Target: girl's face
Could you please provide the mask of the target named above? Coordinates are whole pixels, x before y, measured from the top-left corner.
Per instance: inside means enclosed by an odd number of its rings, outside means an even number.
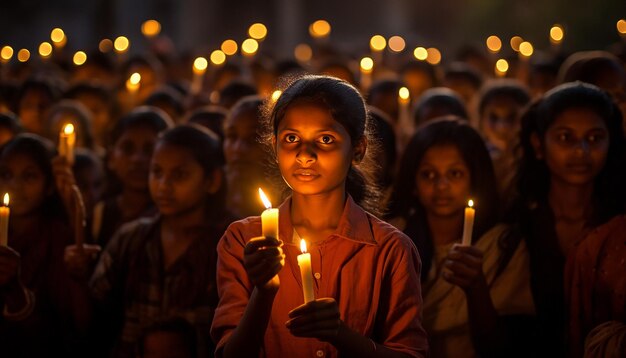
[[[469,198],[471,182],[470,171],[457,147],[453,145],[435,145],[427,150],[417,170],[416,177],[416,195],[428,214],[433,216],[446,217],[456,215],[463,211]]]
[[[31,89],[24,94],[19,103],[18,113],[21,123],[26,131],[37,134],[43,134],[44,129],[43,125],[49,109],[52,104],[52,100],[46,93],[46,92],[40,89]]]
[[[608,152],[609,144],[609,134],[606,126],[601,117],[591,110],[586,108],[572,108],[566,110],[557,116],[552,124],[548,129],[545,136],[543,148],[539,145],[537,137],[532,140],[535,150],[545,161],[551,173],[552,179],[572,185],[579,185],[591,183],[604,166]]]
[[[50,194],[51,188],[47,186],[45,174],[35,161],[27,155],[21,154],[16,154],[5,157],[0,160],[0,179],[3,191],[9,193],[10,201],[11,215],[18,215],[18,216],[31,214],[40,208],[47,195]]]
[[[162,143],[157,145],[151,162],[149,180],[151,196],[162,215],[176,215],[188,212],[203,206],[207,197],[201,193],[215,193],[219,188],[221,181],[221,177],[216,177],[217,174],[207,175],[203,169],[187,149]]]
[[[488,140],[494,143],[506,143],[510,141],[516,136],[519,126],[518,114],[521,106],[510,97],[502,96],[496,96],[485,105],[481,120],[481,126]]]
[[[229,173],[238,176],[256,176],[264,174],[258,171],[262,166],[265,156],[264,149],[258,141],[258,136],[257,132],[258,120],[252,111],[239,111],[228,118],[225,124],[225,136],[223,145],[225,157]]]
[[[109,162],[109,167],[117,176],[122,182],[124,187],[133,190],[146,190],[148,186],[148,176],[151,158],[157,136],[157,132],[149,127],[143,126],[137,126],[126,129],[114,145]]]
[[[314,105],[304,104],[299,104],[290,107],[278,125],[276,137],[276,146],[278,163],[282,176],[291,189],[297,194],[310,195],[327,194],[333,192],[345,193],[345,184],[347,174],[354,157],[362,157],[366,148],[358,146],[354,149],[348,132],[341,124],[332,117],[328,110]]]

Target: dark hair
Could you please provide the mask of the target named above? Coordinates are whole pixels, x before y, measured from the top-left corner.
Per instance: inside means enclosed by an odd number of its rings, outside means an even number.
[[[184,113],[183,100],[183,96],[178,92],[172,88],[168,86],[164,86],[152,92],[144,102],[145,105],[156,106],[157,108],[159,103],[165,103],[171,106],[175,111],[177,116],[181,117]]]
[[[447,115],[451,115],[468,120],[468,114],[462,99],[457,93],[450,89],[445,87],[436,87],[427,90],[421,95],[418,101],[415,105],[413,116],[415,125],[419,126],[423,124],[427,121],[434,118],[425,118],[424,112],[427,107],[437,108],[441,112],[441,116]]]
[[[195,124],[183,124],[165,131],[160,135],[156,145],[164,144],[173,146],[184,149],[189,152],[192,158],[200,165],[207,176],[218,170],[221,172],[225,162],[221,143],[217,135],[202,126]],[[224,213],[226,192],[226,186],[223,180],[220,189],[214,194],[207,195],[207,201],[209,202],[207,215],[209,219],[221,219]]]
[[[405,233],[415,242],[421,257],[423,265],[422,276],[425,280],[431,266],[434,249],[427,222],[425,209],[416,196],[410,193],[414,192],[417,172],[424,156],[431,147],[443,145],[451,145],[457,148],[470,172],[470,194],[480,206],[480,215],[477,215],[472,237],[474,242],[495,225],[498,221],[499,201],[493,165],[485,144],[479,133],[464,120],[453,117],[444,117],[430,122],[419,128],[408,143],[401,157],[400,162],[393,189],[389,202],[389,217],[403,217],[408,223]]]
[[[49,111],[46,126],[47,138],[55,138],[59,135],[54,129],[52,125],[52,119],[57,115],[61,113],[67,113],[72,116],[72,120],[76,126],[76,132],[78,137],[82,139],[85,147],[90,149],[94,149],[94,141],[92,129],[92,114],[80,101],[67,99],[60,102],[53,106]]]
[[[373,106],[368,106],[369,117],[371,121],[371,136],[379,141],[379,148],[385,158],[387,166],[387,171],[379,174],[378,182],[382,189],[389,187],[392,184],[395,170],[397,155],[397,148],[395,132],[391,123],[391,119],[384,112]]]
[[[92,151],[87,149],[81,148],[77,148],[75,152],[75,159],[74,163],[72,167],[74,173],[87,169],[93,171],[95,168],[97,172],[101,173],[104,180],[104,165],[102,159]]]
[[[365,103],[357,89],[347,82],[330,76],[306,75],[297,79],[286,88],[273,106],[268,101],[264,138],[266,143],[271,146],[272,140],[277,134],[278,126],[289,108],[296,103],[310,103],[320,106],[329,110],[332,117],[344,127],[349,134],[353,146],[357,145],[358,142],[369,137],[369,124],[368,115]],[[346,182],[346,190],[360,206],[374,214],[380,214],[379,201],[380,193],[374,185],[372,165],[369,161],[373,152],[374,142],[372,141],[367,150],[365,158],[357,165],[352,165],[349,170]]]
[[[45,187],[52,190],[52,194],[47,196],[42,203],[40,210],[43,215],[52,218],[66,218],[66,212],[55,186],[55,180],[53,174],[51,162],[55,152],[54,144],[46,139],[35,134],[27,133],[23,133],[17,135],[3,146],[0,156],[0,161],[8,157],[16,155],[24,155],[29,157],[40,169],[44,175],[45,181]]]
[[[568,109],[575,108],[586,108],[591,110],[603,119],[606,125],[609,136],[609,146],[606,161],[604,166],[595,179],[594,195],[602,206],[597,218],[602,223],[621,211],[626,203],[626,191],[623,186],[625,155],[626,146],[622,126],[622,117],[619,109],[605,92],[593,85],[581,82],[573,82],[560,85],[548,92],[539,100],[532,104],[522,117],[522,124],[519,147],[520,157],[515,182],[518,199],[523,200],[527,203],[534,203],[545,200],[549,192],[550,173],[545,161],[537,159],[535,151],[531,143],[531,135],[536,134],[543,143],[547,131],[558,115]]]
[[[256,88],[253,84],[239,80],[234,80],[230,82],[220,90],[220,99],[219,104],[227,108],[231,108],[237,101],[244,97],[259,94]]]
[[[467,64],[462,62],[454,62],[449,65],[445,71],[444,76],[444,80],[457,79],[465,80],[469,83],[476,89],[479,89],[483,83],[483,79],[481,73],[474,68]]]
[[[112,94],[105,86],[95,83],[88,83],[84,82],[75,85],[66,91],[63,97],[65,98],[79,100],[80,95],[84,94],[89,95],[96,97],[106,104],[108,110],[110,114],[112,119],[117,117],[119,109],[117,102],[114,98]]]
[[[47,94],[53,104],[61,95],[61,88],[60,84],[56,83],[51,77],[45,76],[36,75],[28,78],[22,85],[19,89],[15,98],[16,102],[14,108],[19,109],[19,104],[24,96],[31,90],[38,90],[42,91]]]
[[[174,125],[170,117],[165,112],[158,108],[150,106],[140,106],[135,109],[118,121],[113,128],[110,134],[110,145],[115,145],[124,132],[131,128],[142,127],[148,127],[158,133],[166,129],[174,127]]]
[[[2,112],[0,115],[0,128],[6,128],[15,135],[19,134],[22,130],[22,128],[17,117],[14,113],[10,112]]]
[[[521,106],[526,106],[530,100],[530,95],[528,91],[522,83],[513,79],[495,79],[497,80],[492,80],[486,83],[481,90],[478,110],[479,115],[482,116],[488,103],[497,97],[506,97],[511,99]]]
[[[407,72],[417,71],[425,73],[431,81],[433,86],[437,86],[439,84],[439,80],[435,66],[428,63],[427,62],[410,60],[403,65],[400,72],[404,74]]]
[[[189,116],[187,120],[188,123],[193,123],[201,125],[216,133],[222,142],[224,139],[224,123],[229,111],[222,107],[213,105],[209,105],[195,110]]]
[[[151,334],[158,333],[168,333],[177,335],[183,340],[185,348],[187,349],[190,357],[197,357],[197,335],[195,327],[188,321],[181,317],[172,317],[157,321],[144,328],[137,342],[137,353],[139,357],[144,357],[145,353],[145,341]]]
[[[599,86],[602,75],[608,71],[613,71],[619,74],[622,78],[626,78],[626,73],[619,59],[614,55],[605,51],[581,51],[570,55],[561,66],[558,75],[558,79],[559,83],[563,83],[577,81],[582,81]]]

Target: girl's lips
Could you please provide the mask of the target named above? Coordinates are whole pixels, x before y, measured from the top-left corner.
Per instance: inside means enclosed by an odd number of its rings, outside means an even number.
[[[293,176],[302,181],[310,181],[316,179],[319,175],[315,170],[309,169],[298,169],[294,171]]]

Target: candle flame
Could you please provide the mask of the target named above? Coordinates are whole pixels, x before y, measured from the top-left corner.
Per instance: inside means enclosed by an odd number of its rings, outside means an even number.
[[[206,70],[208,65],[208,61],[203,57],[197,57],[194,61],[193,65],[193,69],[194,73],[201,74],[203,74]]]
[[[401,87],[399,90],[398,94],[401,99],[404,100],[408,100],[410,95],[410,93],[407,87]]]
[[[9,204],[9,194],[7,193],[6,192],[3,198],[3,202],[5,206],[8,206]]]
[[[136,72],[132,74],[129,79],[130,84],[135,85],[139,84],[141,80],[141,75],[138,73]]]
[[[301,251],[302,253],[306,253],[307,252],[307,248],[306,241],[303,239],[301,239],[300,244]]]
[[[471,198],[468,202],[468,206],[471,207],[475,206],[474,205],[473,199],[472,201]]]
[[[369,57],[363,57],[360,62],[360,67],[363,72],[368,72],[372,71],[374,64],[373,59]]]
[[[259,194],[262,201],[264,205],[267,209],[269,209],[273,206],[272,205],[270,201],[265,194],[261,188],[259,188]]]
[[[63,127],[63,130],[64,134],[69,135],[73,133],[74,133],[74,128],[73,124],[69,123]]]

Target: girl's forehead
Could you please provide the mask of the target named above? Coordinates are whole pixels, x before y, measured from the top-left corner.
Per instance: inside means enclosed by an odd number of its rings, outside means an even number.
[[[589,108],[581,107],[578,108],[575,107],[566,109],[555,116],[553,123],[551,124],[550,128],[560,128],[564,127],[572,129],[583,130],[595,129],[597,128],[606,129],[606,124],[602,117],[593,110]]]

